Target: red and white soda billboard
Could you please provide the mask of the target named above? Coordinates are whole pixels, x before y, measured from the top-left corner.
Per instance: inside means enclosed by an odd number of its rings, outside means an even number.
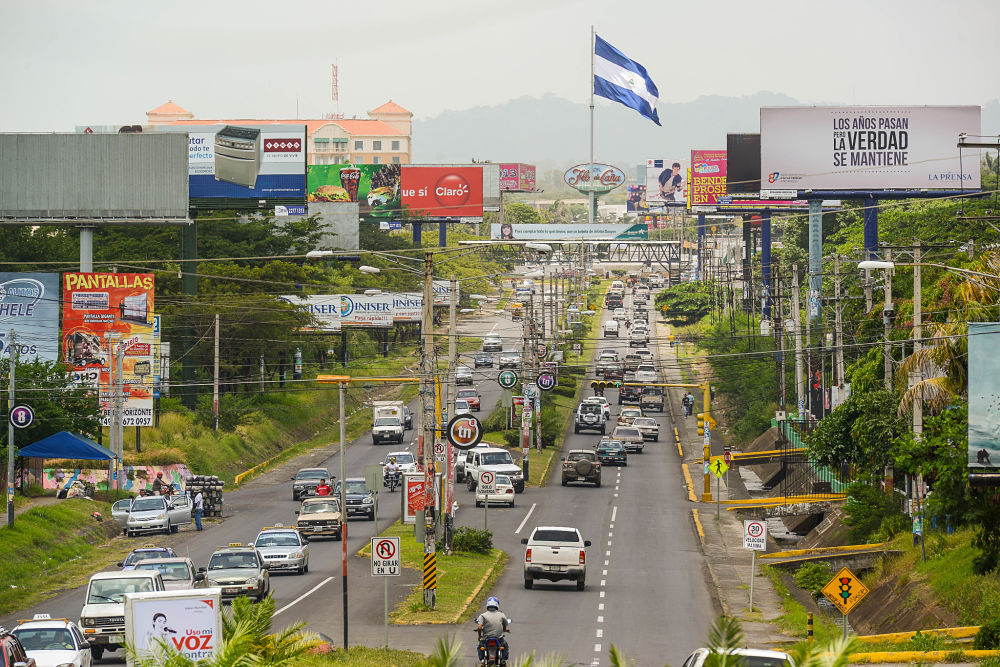
[[[504,163],[500,165],[500,191],[525,191],[530,192],[536,189],[536,166],[522,163]]]
[[[481,167],[459,167],[403,166],[401,172],[401,203],[403,208],[411,217],[436,218],[470,217],[481,218],[483,213],[483,172]]]

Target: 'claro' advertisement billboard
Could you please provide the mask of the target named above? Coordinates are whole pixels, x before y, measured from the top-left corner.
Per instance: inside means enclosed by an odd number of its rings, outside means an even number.
[[[308,176],[308,200],[316,202],[358,202],[360,216],[379,218],[451,219],[456,218],[481,219],[484,208],[484,175],[482,166],[421,166],[383,164],[379,165],[310,165]]]
[[[102,426],[110,426],[112,419],[112,366],[116,355],[122,355],[123,387],[124,396],[123,421],[124,426],[153,426],[154,286],[154,274],[98,273],[64,273],[63,278],[63,360],[72,370],[75,383],[99,389]]]
[[[760,144],[762,189],[875,190],[896,189],[980,189],[979,150],[965,149],[960,153],[957,144],[960,134],[979,135],[981,130],[981,108],[977,106],[872,106],[868,107],[763,107],[760,111]]]

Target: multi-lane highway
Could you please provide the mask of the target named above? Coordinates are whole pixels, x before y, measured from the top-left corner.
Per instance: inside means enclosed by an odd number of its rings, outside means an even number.
[[[511,554],[507,569],[492,591],[515,622],[509,641],[514,655],[559,653],[570,661],[590,665],[607,664],[607,650],[614,642],[640,664],[679,663],[702,639],[713,614],[700,551],[686,512],[682,479],[671,437],[662,437],[659,443],[647,443],[644,455],[631,455],[627,468],[605,467],[602,487],[559,485],[558,466],[546,488],[527,488],[513,509],[491,509],[489,521],[495,545]],[[299,467],[325,465],[336,476],[340,465],[335,443],[274,469],[225,496],[226,519],[199,534],[188,528],[176,535],[134,540],[168,545],[203,566],[218,545],[252,540],[261,526],[293,522],[298,504],[291,500],[290,478]],[[342,636],[341,543],[315,540],[310,545],[310,572],[304,576],[273,575],[271,583],[278,610],[276,626],[304,620],[308,628],[340,641]],[[521,540],[537,525],[576,526],[593,544],[588,553],[587,588],[579,593],[571,583],[536,582],[532,590],[523,589]],[[373,579],[366,560],[349,559],[349,627],[351,644],[378,645],[382,642],[382,581]],[[440,635],[455,634],[462,640],[469,660],[474,656],[475,637],[471,626],[390,627],[390,644],[428,653]],[[522,323],[490,314],[460,323],[459,335],[480,337],[492,332],[504,338],[504,349],[522,349]],[[365,466],[377,464],[395,445],[373,446],[368,433],[346,448],[347,476],[363,476]],[[19,618],[38,612],[78,619],[84,592],[76,588],[11,616]],[[494,369],[475,370],[475,384],[481,394],[484,417],[501,396]],[[475,510],[472,493],[456,484],[456,497],[461,505],[457,525],[482,526],[482,510]],[[377,532],[374,522],[353,520],[348,531],[348,550],[353,555]],[[380,495],[379,531],[398,518],[401,493]],[[391,579],[391,602],[402,601],[419,577],[409,570],[403,577]],[[575,434],[569,424],[564,450],[594,447],[598,434]],[[616,349],[623,358],[629,343],[623,338],[594,340],[599,349]],[[403,447],[415,452],[416,431],[407,431]],[[673,429],[666,414],[655,414],[665,435]],[[609,390],[613,422],[617,416],[616,393]],[[103,664],[124,660],[120,653],[104,655]],[[655,327],[650,348],[658,356]],[[472,354],[461,362],[472,366]]]

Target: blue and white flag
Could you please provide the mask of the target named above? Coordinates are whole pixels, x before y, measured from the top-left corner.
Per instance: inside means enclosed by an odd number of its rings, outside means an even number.
[[[595,35],[594,84],[594,94],[619,102],[637,111],[645,117],[660,125],[655,105],[658,98],[658,89],[643,66],[627,57],[600,37]]]

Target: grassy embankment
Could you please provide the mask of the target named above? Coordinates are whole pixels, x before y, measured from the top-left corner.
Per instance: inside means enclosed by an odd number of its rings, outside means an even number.
[[[303,667],[325,667],[333,665],[343,665],[353,667],[424,667],[427,663],[427,656],[412,651],[381,648],[359,647],[355,646],[345,650],[338,650],[329,654],[313,656],[297,663]]]
[[[394,624],[431,624],[464,622],[479,608],[493,584],[501,575],[508,556],[503,552],[494,548],[490,554],[455,552],[449,555],[439,551],[437,555],[437,585],[435,610],[429,610],[424,605],[422,587],[417,585],[407,598],[389,615]],[[397,521],[381,534],[400,537],[400,548],[403,566],[420,571],[423,567],[423,545],[415,540],[413,526],[404,525]],[[370,545],[358,552],[361,557],[370,558]]]
[[[54,591],[82,585],[94,571],[120,560],[135,545],[122,541],[114,544],[110,539],[119,532],[112,522],[109,503],[80,499],[69,499],[55,504],[31,509],[16,518],[13,528],[0,527],[0,614],[6,614],[34,604],[46,598]],[[103,521],[99,522],[90,515],[96,511],[101,513]]]

